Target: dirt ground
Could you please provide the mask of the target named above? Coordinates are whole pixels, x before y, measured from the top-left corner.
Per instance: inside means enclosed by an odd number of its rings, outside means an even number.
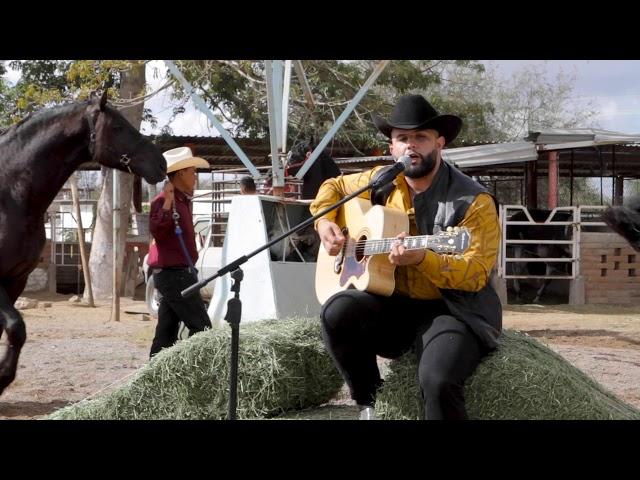
[[[110,322],[111,304],[101,303],[98,308],[76,307],[68,301],[71,295],[31,294],[27,297],[40,301],[38,307],[22,311],[27,327],[28,338],[21,355],[16,380],[8,387],[0,398],[0,419],[36,419],[68,404],[108,391],[123,382],[148,361],[148,351],[155,326],[155,319],[147,319],[141,314],[147,311],[144,302],[121,298],[120,322]],[[628,403],[640,408],[640,306],[563,306],[514,305],[506,307],[504,314],[504,324],[506,328],[524,331],[542,341]],[[0,339],[0,357],[6,348],[6,335]],[[52,306],[43,308],[43,302],[50,302]]]

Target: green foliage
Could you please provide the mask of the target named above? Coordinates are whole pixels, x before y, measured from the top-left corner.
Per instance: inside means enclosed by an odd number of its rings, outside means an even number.
[[[7,81],[2,77],[6,73],[6,69],[4,62],[0,62],[0,128],[5,127],[10,125],[10,110],[11,106],[14,102],[13,97],[14,93],[14,89],[9,86]]]
[[[337,142],[353,145],[355,153],[364,154],[376,147],[386,148],[386,139],[375,131],[370,118],[371,112],[387,116],[400,95],[408,93],[423,93],[441,113],[455,113],[464,119],[463,130],[451,147],[499,141],[510,141],[524,136],[529,127],[563,127],[588,126],[596,112],[593,108],[573,108],[570,102],[576,77],[562,72],[554,78],[547,78],[545,66],[528,66],[507,79],[499,78],[495,66],[485,66],[474,60],[394,60],[389,64],[334,137]],[[118,99],[118,89],[123,73],[140,61],[106,60],[34,60],[10,62],[11,67],[20,70],[22,76],[14,88],[9,88],[0,81],[0,125],[6,125],[43,106],[87,97],[92,91],[109,86],[110,98],[117,104],[126,102]],[[265,71],[265,62],[261,60],[190,60],[176,62],[177,66],[223,124],[237,137],[266,138],[269,131]],[[308,104],[299,78],[293,71],[290,91],[288,141],[289,146],[299,138],[322,138],[370,75],[378,61],[370,60],[303,60],[302,64],[314,101],[313,108]],[[183,113],[188,99],[182,86],[176,80],[169,80],[173,89],[174,117]],[[143,111],[143,119],[156,124],[151,111]],[[163,134],[171,134],[170,125],[163,127]],[[140,92],[141,96],[151,92]]]
[[[178,67],[203,97],[221,121],[232,125],[231,130],[238,137],[267,137],[268,131],[267,100],[263,61],[198,61],[177,61]],[[370,75],[377,62],[368,60],[352,61],[324,60],[307,61],[302,62],[310,89],[313,95],[315,107],[311,108],[308,104],[298,77],[294,74],[291,81],[289,121],[289,145],[299,138],[322,137],[345,108]],[[443,69],[449,67],[464,71],[480,73],[483,69],[482,65],[473,61],[396,60],[390,63],[335,136],[336,141],[350,143],[355,147],[367,148],[387,144],[382,136],[376,136],[370,117],[371,113],[388,115],[399,95],[426,89],[441,82]],[[176,98],[181,98],[184,93],[179,86],[175,91]],[[474,106],[476,110],[487,107],[486,103]],[[443,107],[448,107],[447,103],[441,102]]]
[[[118,103],[118,89],[122,74],[141,62],[137,61],[109,60],[79,60],[75,61],[61,60],[32,60],[30,61],[14,61],[10,63],[11,68],[21,71],[21,76],[15,86],[11,89],[9,95],[2,97],[2,86],[0,86],[0,122],[6,124],[15,123],[26,115],[46,106],[58,105],[69,101],[86,99],[93,91],[108,89],[109,97],[112,102]]]

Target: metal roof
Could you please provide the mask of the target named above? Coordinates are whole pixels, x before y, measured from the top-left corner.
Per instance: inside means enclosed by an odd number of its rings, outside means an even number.
[[[537,160],[538,156],[535,144],[531,142],[512,142],[514,143],[480,145],[465,147],[444,149],[442,152],[443,159],[461,169],[511,163],[519,163],[529,161]],[[356,165],[360,167],[365,167],[393,162],[393,156],[372,156],[368,157],[348,157],[336,158],[335,160],[338,165]]]
[[[464,170],[465,168],[523,162],[537,160],[538,156],[535,144],[531,142],[515,142],[511,143],[481,145],[466,147],[446,149],[442,150],[442,155],[445,160],[459,168]]]
[[[540,150],[554,150],[612,144],[633,144],[640,143],[640,134],[630,134],[606,130],[594,129],[541,129],[539,130],[530,130],[529,135],[526,139],[533,142],[538,145]]]
[[[547,150],[557,150],[560,175],[577,177],[622,176],[629,178],[640,178],[640,135],[593,129],[543,129],[531,131],[526,140],[510,143],[499,143],[443,149],[443,158],[470,175],[503,176],[522,176],[526,162],[535,160],[538,175],[544,175],[548,166]],[[181,146],[190,146],[194,154],[207,160],[214,170],[233,168],[242,169],[243,165],[221,137],[149,136],[162,151]],[[329,150],[339,166],[346,172],[366,169],[376,165],[390,164],[394,161],[392,156],[367,156],[355,157],[353,146],[335,142]],[[237,142],[254,164],[260,168],[270,166],[268,139],[258,139],[238,138]],[[82,164],[82,169],[100,169],[99,165],[92,163]]]

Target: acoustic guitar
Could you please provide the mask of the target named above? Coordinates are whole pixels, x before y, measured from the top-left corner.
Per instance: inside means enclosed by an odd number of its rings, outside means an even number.
[[[322,245],[319,250],[316,269],[315,284],[317,298],[321,304],[337,292],[353,288],[390,297],[395,287],[394,273],[396,266],[390,263],[387,256],[396,240],[395,236],[402,231],[409,232],[409,219],[403,212],[378,205],[373,205],[366,199],[354,198],[342,206],[338,211],[336,222],[345,236],[345,242],[337,256],[330,256]],[[471,236],[465,227],[448,227],[447,230],[432,235],[408,236],[404,238],[404,247],[411,250],[418,249],[430,249],[438,253],[461,254],[468,248]]]

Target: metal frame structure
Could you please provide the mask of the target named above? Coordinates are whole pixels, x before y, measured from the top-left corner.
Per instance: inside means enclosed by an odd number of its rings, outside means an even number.
[[[293,66],[301,84],[308,104],[314,106],[314,101],[300,61],[265,60],[265,64],[271,152],[273,187],[284,187],[284,166],[282,160],[286,153],[286,143],[291,70]],[[183,86],[193,101],[195,106],[210,119],[213,125],[255,178],[259,178],[261,174],[207,106],[202,97],[195,92],[195,88],[184,77],[172,60],[164,60],[171,73]],[[296,179],[302,179],[306,173],[332,138],[390,62],[390,60],[383,60],[378,63],[369,77],[313,151],[310,157],[296,175]]]
[[[500,210],[500,221],[502,240],[500,246],[498,274],[500,278],[509,279],[525,279],[529,278],[546,279],[575,279],[579,272],[580,252],[580,218],[578,214],[578,207],[555,207],[544,222],[535,222],[525,206],[519,205],[501,205]],[[511,225],[533,225],[543,228],[547,226],[572,225],[572,238],[567,240],[535,240],[507,239],[507,228]],[[561,257],[535,258],[525,257],[519,258],[507,256],[507,248],[508,244],[531,245],[571,245],[572,251],[571,257]],[[528,263],[530,262],[565,262],[571,265],[570,273],[566,275],[558,275],[506,274],[507,263]],[[523,211],[529,221],[512,221],[508,220],[513,210]],[[570,212],[572,220],[564,221],[551,221],[556,212]]]

